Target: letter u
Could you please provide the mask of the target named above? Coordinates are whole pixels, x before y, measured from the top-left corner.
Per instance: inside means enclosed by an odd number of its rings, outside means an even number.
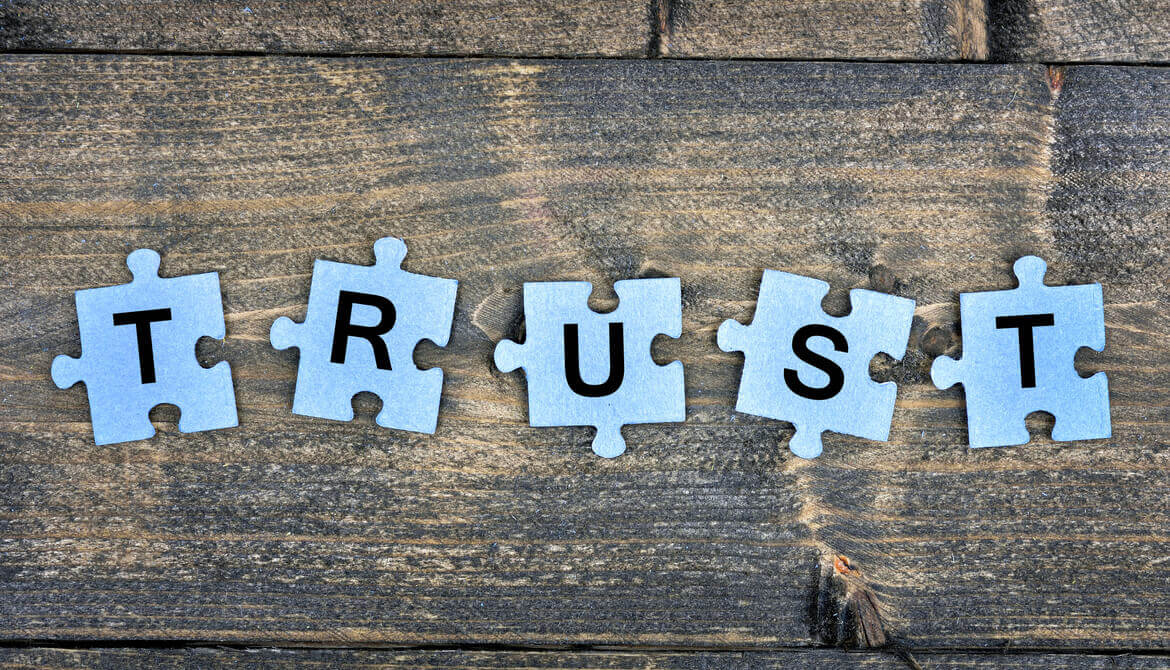
[[[623,327],[622,322],[610,322],[608,326],[609,340],[609,355],[610,367],[607,379],[599,384],[586,383],[581,377],[578,324],[564,323],[565,368],[566,380],[571,390],[579,395],[586,397],[602,397],[613,393],[621,386],[624,376],[624,350]]]

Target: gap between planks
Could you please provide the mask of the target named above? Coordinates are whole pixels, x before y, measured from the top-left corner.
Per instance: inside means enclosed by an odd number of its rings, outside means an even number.
[[[1002,60],[958,61],[904,58],[809,58],[753,57],[654,56],[622,55],[598,57],[576,57],[561,55],[526,55],[479,53],[470,55],[457,53],[365,52],[328,52],[306,51],[271,52],[247,50],[204,50],[114,49],[43,49],[11,49],[0,49],[0,56],[89,56],[190,57],[300,59],[332,59],[387,60],[402,59],[440,61],[452,60],[471,61],[503,60],[520,62],[533,61],[680,61],[744,63],[871,64],[902,65],[940,65],[973,66],[1033,65],[1053,67],[1096,66],[1126,68],[1170,68],[1170,62],[1140,62],[1109,60],[1044,60],[1014,61]]]

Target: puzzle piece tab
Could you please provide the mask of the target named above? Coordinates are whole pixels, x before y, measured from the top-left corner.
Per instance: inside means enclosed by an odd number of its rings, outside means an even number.
[[[1058,441],[1110,438],[1111,428],[1107,379],[1104,371],[1083,379],[1074,368],[1074,356],[1084,346],[1101,352],[1105,344],[1103,297],[1100,284],[1049,287],[1043,283],[1047,265],[1039,257],[1025,256],[1016,261],[1013,268],[1019,284],[1017,289],[959,294],[963,352],[959,361],[943,355],[932,364],[932,381],[941,390],[958,383],[964,385],[970,447],[989,447],[1025,444],[1031,439],[1024,420],[1030,412],[1047,411],[1055,417],[1052,439]]]
[[[527,376],[530,424],[539,427],[589,425],[598,428],[592,447],[597,455],[611,459],[624,453],[626,446],[620,430],[624,424],[685,421],[684,369],[680,360],[659,366],[651,357],[651,341],[661,333],[673,338],[681,336],[681,284],[678,278],[654,278],[617,281],[613,286],[620,300],[618,308],[610,313],[596,314],[587,304],[593,286],[587,282],[544,282],[524,284],[526,339],[522,345],[510,340],[500,341],[495,350],[495,365],[505,373],[523,367]]]
[[[740,412],[791,422],[797,427],[789,446],[793,453],[803,458],[814,458],[822,452],[821,433],[827,430],[875,440],[888,440],[897,389],[895,382],[875,383],[869,376],[869,362],[880,351],[900,360],[905,351],[914,312],[914,300],[861,289],[850,290],[851,311],[845,318],[825,315],[820,305],[829,288],[827,282],[779,271],[765,270],[753,321],[748,327],[734,320],[724,321],[717,333],[718,346],[725,351],[741,351],[746,355],[735,409]]]
[[[440,368],[418,370],[413,359],[415,347],[424,339],[445,347],[451,333],[458,281],[406,272],[399,267],[407,252],[404,241],[387,236],[374,243],[375,265],[365,266],[322,260],[315,261],[305,322],[299,324],[284,316],[273,322],[269,338],[275,349],[299,348],[300,354],[292,411],[296,414],[343,421],[353,420],[352,398],[363,390],[379,395],[383,407],[375,419],[379,426],[432,434],[436,428],[444,374]]]
[[[160,254],[148,249],[138,249],[129,255],[126,262],[135,279],[129,284],[75,291],[75,300],[83,352],[79,359],[60,354],[53,361],[51,371],[56,386],[67,389],[80,381],[86,383],[95,442],[100,445],[148,438],[156,434],[148,415],[153,407],[165,403],[176,405],[181,412],[178,428],[186,433],[238,426],[230,366],[223,361],[208,369],[201,366],[195,356],[195,343],[202,337],[225,338],[225,327],[218,274],[214,272],[170,278],[159,278]]]

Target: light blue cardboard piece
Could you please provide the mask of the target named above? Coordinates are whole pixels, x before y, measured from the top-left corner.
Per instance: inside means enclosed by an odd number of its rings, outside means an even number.
[[[620,431],[625,424],[685,421],[684,365],[678,361],[659,366],[651,357],[651,341],[661,333],[675,339],[681,335],[681,286],[679,278],[655,278],[617,281],[613,286],[620,300],[618,309],[601,315],[587,307],[593,285],[587,282],[554,282],[524,283],[524,302],[526,338],[522,345],[510,340],[499,341],[495,350],[495,365],[505,373],[523,367],[527,376],[530,424],[534,426],[594,426],[598,430],[592,445],[594,453],[605,458],[616,458],[627,448]]]
[[[1013,268],[1019,284],[1017,289],[960,294],[960,322],[962,334],[962,357],[957,360],[942,355],[932,365],[932,381],[941,390],[958,383],[964,385],[970,447],[1011,446],[1029,442],[1025,419],[1030,412],[1045,411],[1056,417],[1051,438],[1057,441],[1109,438],[1111,434],[1108,382],[1104,371],[1083,379],[1074,368],[1074,356],[1084,346],[1101,352],[1105,345],[1103,298],[1100,284],[1051,287],[1043,284],[1046,262],[1032,255],[1017,259]],[[1030,326],[1021,327],[1021,319],[1033,321]],[[1027,360],[1030,347],[1034,366]]]
[[[873,357],[882,351],[899,360],[904,354],[912,322],[915,303],[909,299],[861,289],[850,290],[851,311],[845,318],[825,315],[820,304],[830,288],[826,282],[785,272],[764,270],[755,314],[749,327],[731,319],[721,324],[716,335],[719,347],[725,351],[741,351],[746,355],[736,405],[739,412],[792,422],[797,429],[788,447],[801,458],[814,458],[822,452],[821,434],[827,430],[875,440],[888,440],[897,390],[894,382],[876,383],[870,377],[869,366]],[[822,398],[808,397],[794,391],[798,384],[828,396]],[[794,350],[802,343],[808,352],[799,357]],[[836,371],[836,383],[829,371]]]
[[[202,337],[225,338],[225,327],[218,273],[207,273],[169,278],[159,278],[160,254],[148,249],[138,249],[129,255],[126,262],[135,279],[129,284],[75,291],[75,297],[82,348],[81,358],[59,355],[52,362],[51,375],[57,387],[68,388],[81,381],[86,384],[95,442],[100,445],[150,438],[156,433],[148,417],[152,408],[163,403],[175,404],[180,410],[179,431],[194,432],[238,426],[233,386],[229,364],[223,361],[209,369],[201,366],[195,356],[195,343]]]
[[[299,348],[300,354],[292,411],[296,414],[341,421],[353,420],[352,398],[359,392],[371,392],[382,398],[382,407],[375,420],[379,426],[432,434],[436,429],[444,372],[438,368],[419,370],[413,361],[414,351],[420,340],[429,340],[441,347],[447,344],[452,327],[458,281],[405,272],[400,266],[407,252],[404,241],[387,236],[374,243],[375,265],[365,266],[322,260],[315,261],[305,322],[299,324],[284,316],[273,322],[269,338],[275,349]],[[347,325],[363,334],[350,336]]]

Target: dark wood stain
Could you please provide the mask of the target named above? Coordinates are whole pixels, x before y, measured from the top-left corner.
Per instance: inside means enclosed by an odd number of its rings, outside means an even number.
[[[1170,30],[1170,3],[1165,0],[1129,0],[1122,2],[1107,0],[988,0],[990,59],[1000,61],[1036,61],[1070,63],[1083,62],[1136,63],[1164,63],[1170,59],[1170,40],[1165,39]]]

